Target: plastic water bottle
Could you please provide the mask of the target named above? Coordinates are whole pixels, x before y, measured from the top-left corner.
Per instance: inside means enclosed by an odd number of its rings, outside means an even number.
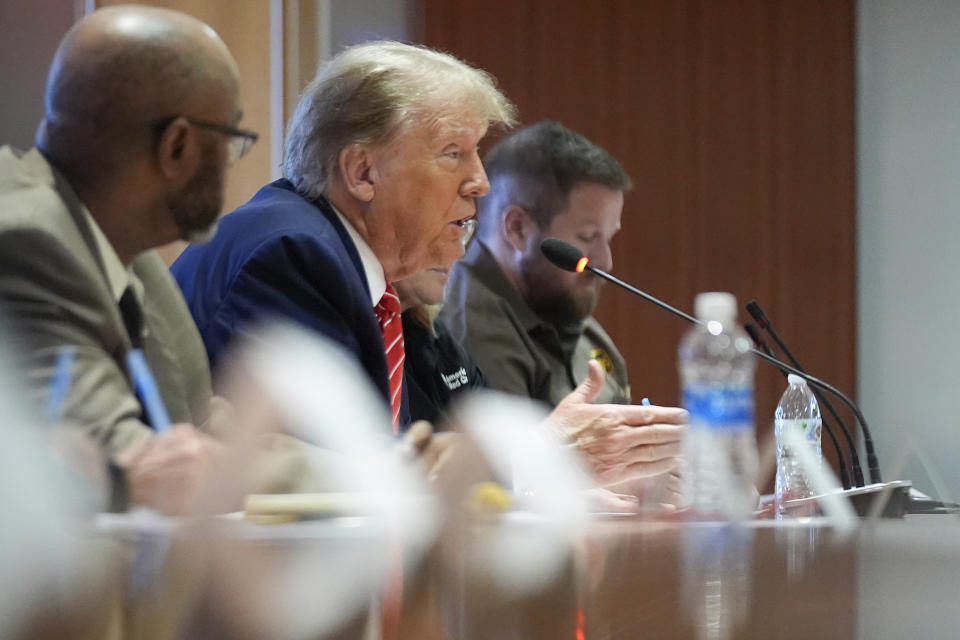
[[[749,338],[736,323],[736,298],[727,292],[699,293],[695,300],[695,314],[702,324],[694,327],[684,337],[678,350],[678,364],[683,390],[683,404],[690,414],[690,426],[684,442],[684,454],[691,471],[684,480],[692,519],[748,519],[756,503],[754,476],[758,465],[754,423],[754,378],[755,362]]]
[[[775,501],[778,517],[787,516],[786,501],[810,497],[815,493],[811,488],[808,478],[786,436],[788,430],[801,437],[814,452],[817,463],[822,461],[821,437],[822,421],[817,400],[804,378],[790,373],[788,377],[789,385],[783,395],[775,412],[775,431],[777,443],[777,471],[775,489]],[[805,515],[812,510],[800,508],[794,515]]]

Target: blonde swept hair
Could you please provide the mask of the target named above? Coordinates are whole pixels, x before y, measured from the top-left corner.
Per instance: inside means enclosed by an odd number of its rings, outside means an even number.
[[[513,126],[516,118],[516,109],[496,86],[494,78],[486,72],[472,67],[451,55],[424,47],[389,41],[379,41],[361,44],[345,49],[323,66],[302,96],[288,125],[283,167],[285,177],[305,196],[315,198],[326,193],[337,165],[340,152],[350,144],[382,145],[390,141],[410,122],[428,122],[451,113],[451,109],[461,109],[486,120],[489,126]]]

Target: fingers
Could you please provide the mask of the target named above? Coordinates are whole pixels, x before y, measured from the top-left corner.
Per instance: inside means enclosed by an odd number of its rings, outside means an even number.
[[[234,435],[233,431],[238,423],[237,412],[231,403],[221,396],[214,395],[210,402],[210,413],[206,421],[201,427],[204,432],[213,434],[218,437],[224,438],[228,438]]]
[[[588,462],[604,479],[606,484],[614,482],[660,474],[672,469],[677,465],[676,460],[683,454],[683,436],[686,429],[684,425],[666,424],[653,424],[648,426],[632,427],[622,425],[614,429],[605,430],[592,442],[580,442],[580,449],[588,458]]]
[[[678,459],[674,457],[672,458],[659,459],[652,461],[638,461],[628,465],[623,469],[623,478],[636,478],[653,476],[669,472],[678,466]]]
[[[689,414],[685,409],[673,407],[630,405],[618,405],[619,411],[618,420],[623,424],[635,426],[647,425],[657,423],[680,425],[689,423]]]
[[[664,452],[660,457],[679,456],[685,427],[680,425],[656,424],[642,427],[621,426],[600,431],[596,430],[576,440],[576,444],[583,452],[612,461],[632,462],[642,455],[644,460],[655,459],[646,457],[654,455],[658,452]]]
[[[674,466],[674,462],[665,462],[681,455],[681,442],[690,416],[684,409],[672,407],[592,404],[603,385],[603,372],[598,362],[591,361],[589,376],[557,406],[551,416],[563,438],[577,446],[594,475],[606,484],[636,477],[654,475],[665,472]]]
[[[153,437],[149,437],[138,441],[120,451],[114,458],[115,463],[119,466],[124,468],[128,468],[134,464],[146,451],[153,441]]]
[[[686,429],[684,425],[668,424],[651,424],[646,426],[628,427],[618,430],[616,436],[623,448],[628,448],[645,445],[666,444],[679,444],[682,440]]]
[[[419,453],[423,452],[430,442],[433,432],[432,426],[430,422],[423,420],[419,420],[410,426],[404,435],[402,441],[404,445],[409,446],[413,453]]]
[[[455,457],[457,453],[457,444],[459,440],[456,433],[445,433],[434,436],[435,444],[434,448],[439,449],[439,452],[435,459],[427,468],[427,476],[428,480],[433,481],[437,480]]]
[[[203,433],[199,434],[200,441],[207,455],[212,457],[214,459],[219,459],[223,454],[225,450],[224,444],[218,440]]]
[[[677,458],[682,455],[682,442],[671,442],[662,444],[645,444],[630,449],[624,457],[632,463],[641,462],[653,462],[666,459],[672,459]]]
[[[177,456],[173,451],[191,439],[194,431],[189,425],[178,424],[171,427],[169,431],[139,441],[121,451],[116,457],[117,464],[125,468],[141,465],[145,462],[151,462],[158,457],[165,458]]]
[[[594,402],[602,390],[605,383],[605,375],[602,366],[595,360],[591,359],[588,363],[588,376],[564,399],[573,402],[591,404]]]
[[[683,487],[677,476],[672,476],[675,470],[670,472],[670,479],[664,485],[661,491],[659,498],[661,504],[668,504],[677,507],[682,507],[686,506],[686,500],[683,491]]]
[[[189,425],[179,423],[165,433],[153,437],[145,441],[143,449],[125,461],[132,503],[155,506],[166,513],[182,513],[189,508],[211,466],[211,462],[219,450],[219,445]]]
[[[396,449],[407,461],[415,461],[427,478],[432,481],[443,471],[455,454],[456,445],[459,439],[458,434],[447,432],[433,434],[433,428],[430,422],[421,420],[411,425]]]
[[[596,456],[590,461],[598,478],[607,486],[626,481],[658,475],[671,471],[677,467],[679,458],[682,454],[682,443],[673,443],[638,446],[614,456]]]
[[[192,466],[207,453],[203,438],[200,433],[188,425],[177,425],[168,432],[159,435],[152,439],[149,447],[144,453],[139,461],[141,469],[187,467]]]
[[[589,510],[593,512],[620,513],[637,513],[639,506],[639,502],[635,496],[616,493],[607,489],[601,488],[596,488],[585,491]]]

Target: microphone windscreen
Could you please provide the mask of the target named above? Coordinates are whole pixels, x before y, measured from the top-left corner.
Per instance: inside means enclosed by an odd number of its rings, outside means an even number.
[[[578,265],[585,257],[582,251],[571,244],[562,240],[555,238],[545,238],[540,245],[540,249],[543,255],[554,265],[564,270],[573,272],[582,271],[582,268],[578,269]]]
[[[755,347],[762,348],[763,344],[763,339],[759,329],[752,323],[749,322],[744,325],[744,328],[754,343]]]
[[[761,328],[765,328],[770,323],[762,309],[759,305],[756,300],[752,300],[745,306],[748,312],[760,326]]]

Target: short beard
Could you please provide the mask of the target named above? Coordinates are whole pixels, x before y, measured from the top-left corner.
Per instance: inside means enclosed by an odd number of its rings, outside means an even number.
[[[559,279],[557,268],[538,255],[528,255],[522,259],[520,265],[520,278],[523,289],[522,294],[528,305],[544,321],[557,326],[566,326],[579,325],[594,312],[597,301],[597,295],[577,297],[563,286],[563,280]],[[583,274],[579,277],[596,277],[591,274]]]
[[[218,226],[219,219],[216,219],[207,226],[203,228],[189,230],[183,233],[182,239],[188,243],[193,244],[201,244],[209,241],[215,236]]]
[[[178,227],[181,239],[191,243],[208,241],[215,234],[218,216],[223,206],[223,172],[217,161],[213,146],[203,149],[199,166],[195,174],[185,186],[167,201],[174,222]]]

